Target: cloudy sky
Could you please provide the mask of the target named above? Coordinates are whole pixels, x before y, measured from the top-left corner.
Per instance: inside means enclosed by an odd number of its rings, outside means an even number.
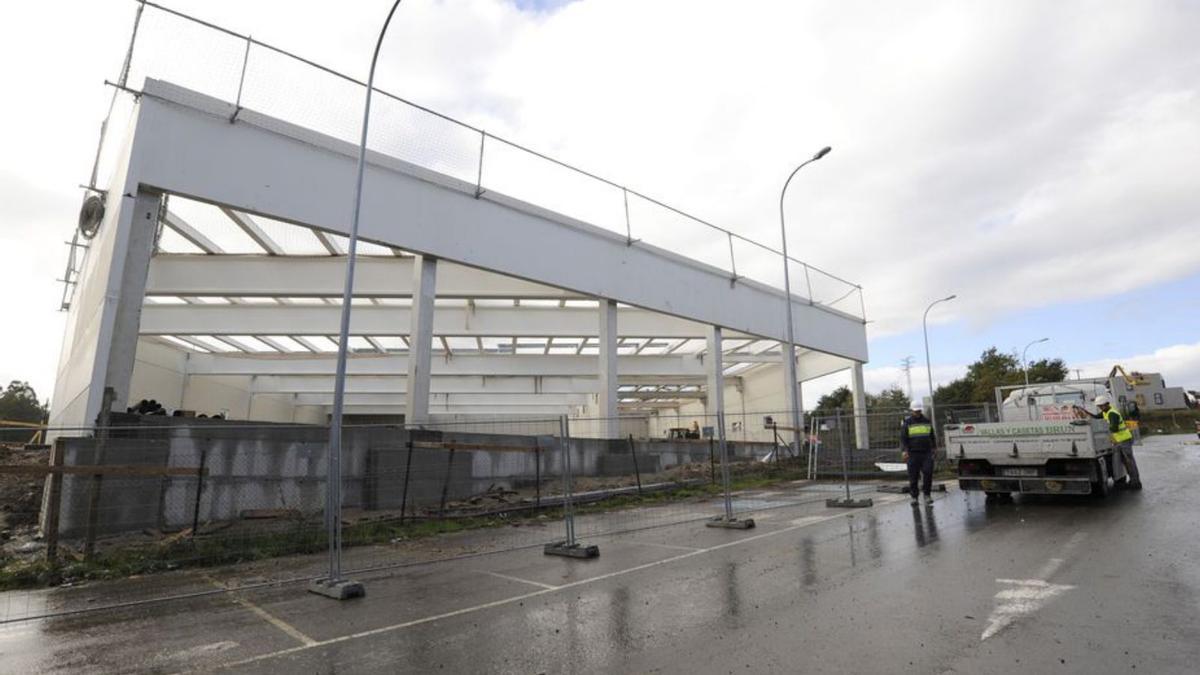
[[[935,380],[950,380],[989,345],[1011,352],[1040,337],[1052,338],[1030,355],[1060,357],[1089,377],[1117,363],[1165,373],[1168,383],[1200,388],[1200,54],[1200,3],[1177,0],[1129,2],[872,2],[852,0],[729,3],[701,0],[405,0],[384,50],[380,86],[643,191],[750,237],[778,245],[777,202],[780,184],[794,166],[824,144],[835,151],[799,177],[788,193],[789,243],[792,254],[864,285],[871,332],[870,387],[902,382],[899,359],[916,355],[915,390],[925,391],[920,315],[930,300],[955,292],[959,297],[931,314]],[[57,311],[69,240],[109,94],[102,80],[116,79],[136,6],[132,0],[96,0],[72,3],[21,3],[4,9],[0,46],[9,94],[0,115],[0,268],[5,284],[6,329],[0,336],[0,379],[29,379],[45,397],[50,393],[64,316]],[[163,0],[169,5],[364,78],[376,28],[389,0],[335,3],[300,0]],[[213,57],[207,44],[178,44],[175,56],[200,64]]]

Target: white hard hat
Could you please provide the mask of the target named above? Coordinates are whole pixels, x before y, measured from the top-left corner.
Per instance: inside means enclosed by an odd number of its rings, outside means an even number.
[[[913,411],[923,411],[923,404],[919,401],[914,401],[909,408]]]
[[[1100,394],[1095,397],[1094,402],[1098,406],[1107,404],[1111,404],[1111,400],[1108,396],[1104,394]]]

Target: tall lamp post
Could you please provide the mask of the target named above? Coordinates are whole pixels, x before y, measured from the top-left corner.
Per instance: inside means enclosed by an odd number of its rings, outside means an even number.
[[[780,196],[780,215],[786,306],[786,342],[783,351],[785,377],[787,381],[786,390],[789,396],[793,430],[794,456],[798,456],[801,446],[802,424],[799,407],[799,394],[795,366],[794,334],[791,289],[784,206],[784,199],[792,178],[805,166],[822,158],[831,152],[831,147],[826,146],[793,170],[783,185]]]
[[[936,411],[936,405],[934,399],[934,392],[932,379],[931,362],[928,336],[927,321],[928,315],[931,309],[937,304],[950,301],[956,299],[956,293],[944,298],[936,300],[929,305],[926,309],[923,316],[923,323],[924,343],[927,367],[927,376],[930,400],[930,415],[936,429],[937,422]]]
[[[1046,342],[1050,339],[1047,337],[1032,341],[1026,345],[1022,352],[1022,364],[1024,375],[1025,387],[1024,396],[1025,394],[1027,413],[1032,421],[1032,413],[1029,403],[1032,399],[1029,390],[1030,386],[1027,361],[1026,356],[1028,350],[1032,345]]]
[[[1033,341],[1026,345],[1022,353],[1022,363],[1024,374],[1025,387],[1028,389],[1030,385],[1026,355],[1029,348],[1036,344],[1047,342],[1051,338],[1046,337]]]
[[[402,0],[395,0],[381,28],[372,56],[367,83],[360,143],[357,162],[354,197],[348,241],[348,255],[342,299],[333,401],[330,426],[326,489],[326,522],[330,540],[328,577],[314,581],[310,586],[311,591],[340,600],[365,595],[363,584],[342,578],[341,561],[342,531],[340,514],[341,496],[341,438],[347,364],[348,338],[352,302],[361,202],[367,145],[369,117],[376,67],[383,39],[392,19]]]

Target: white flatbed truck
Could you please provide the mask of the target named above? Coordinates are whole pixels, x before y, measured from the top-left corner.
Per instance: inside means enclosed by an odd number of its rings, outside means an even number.
[[[944,427],[944,442],[949,457],[957,461],[959,486],[962,490],[986,492],[989,497],[1007,497],[1014,493],[1031,494],[1070,494],[1107,496],[1110,486],[1127,480],[1127,473],[1119,452],[1115,452],[1106,423],[1096,419],[1070,419],[1068,415],[1073,405],[1082,405],[1087,399],[1086,392],[1070,392],[1058,387],[1049,397],[1033,395],[1044,400],[1030,399],[1033,415],[1027,409],[1020,412],[1026,419],[988,423],[949,424]]]
[[[1128,477],[1119,453],[1114,453],[1107,426],[1102,420],[1033,421],[946,425],[945,432],[948,453],[957,460],[959,485],[962,490],[982,491],[993,497],[1015,493],[1038,494],[1088,494],[1107,495],[1111,480],[1119,483]]]

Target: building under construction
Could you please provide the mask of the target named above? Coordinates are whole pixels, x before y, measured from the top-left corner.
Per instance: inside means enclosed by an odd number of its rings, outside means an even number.
[[[600,437],[657,437],[723,405],[730,435],[762,433],[761,411],[790,410],[780,359],[786,333],[781,254],[646,196],[382,91],[378,92],[370,139],[350,337],[346,415],[415,425],[438,420],[570,416],[598,421],[577,426],[578,433]],[[331,402],[363,84],[271,46],[149,5],[141,16],[97,156],[96,178],[69,264],[64,304],[69,314],[49,426],[85,429],[96,423],[106,388],[112,388],[114,411],[154,399],[166,412],[268,422],[326,424]],[[799,382],[850,369],[857,408],[863,408],[862,363],[868,359],[860,287],[792,260],[794,331]],[[178,48],[204,43],[204,58]]]

